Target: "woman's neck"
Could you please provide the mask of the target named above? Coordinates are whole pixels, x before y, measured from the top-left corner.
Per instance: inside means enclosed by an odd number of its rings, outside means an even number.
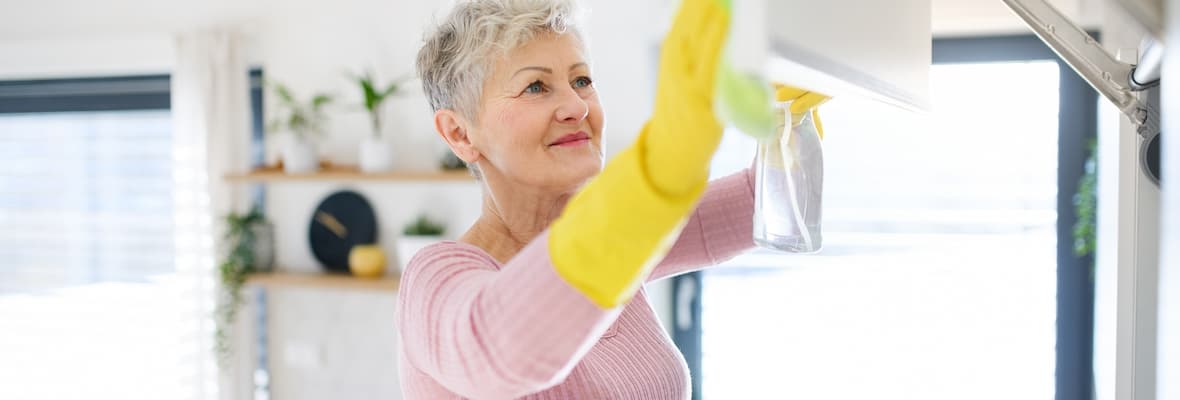
[[[459,240],[480,247],[501,263],[505,263],[517,254],[521,249],[544,231],[560,214],[572,194],[549,194],[538,191],[512,187],[512,190],[494,190],[493,187],[505,187],[505,185],[490,185],[485,182],[481,216]]]

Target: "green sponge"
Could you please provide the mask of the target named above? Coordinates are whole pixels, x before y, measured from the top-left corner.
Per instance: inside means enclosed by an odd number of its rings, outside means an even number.
[[[773,94],[768,83],[758,77],[736,71],[726,62],[722,62],[718,68],[716,79],[716,110],[723,120],[748,135],[757,139],[763,139],[773,137],[776,129],[776,118],[773,99]]]

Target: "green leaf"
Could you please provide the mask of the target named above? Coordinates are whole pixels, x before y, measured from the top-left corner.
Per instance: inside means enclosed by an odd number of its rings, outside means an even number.
[[[1097,165],[1099,161],[1097,157],[1097,141],[1091,140],[1089,144],[1089,156],[1085,164],[1085,172],[1079,182],[1079,186],[1073,198],[1077,218],[1073,230],[1073,244],[1075,256],[1086,257],[1092,255],[1096,250],[1096,221],[1098,201],[1097,194]],[[1090,265],[1090,277],[1093,281],[1095,274],[1095,267],[1093,259],[1089,259]]]
[[[243,214],[231,212],[221,218],[226,223],[224,235],[229,248],[222,261],[218,264],[217,273],[221,283],[221,290],[218,294],[217,303],[214,313],[216,323],[214,349],[217,353],[219,362],[228,361],[232,348],[229,332],[241,306],[244,302],[242,291],[247,275],[255,270],[253,249],[258,241],[253,227],[266,222],[261,209],[253,208],[250,212]]]
[[[364,80],[361,83],[363,94],[366,99],[372,99],[377,96],[376,91],[373,85],[370,81]]]
[[[430,218],[423,214],[424,215],[419,215],[415,221],[404,228],[403,234],[407,235],[430,236],[443,234],[445,231],[445,226],[441,223],[433,221]]]
[[[293,95],[287,87],[281,84],[275,83],[275,91],[278,96],[280,100],[290,105],[293,105],[297,103]]]
[[[312,97],[308,103],[301,103],[289,88],[279,83],[271,83],[267,81],[270,87],[274,90],[279,101],[277,109],[272,120],[267,126],[267,130],[273,132],[289,132],[303,138],[310,134],[319,134],[319,128],[328,116],[321,111],[325,106],[333,101],[333,97],[327,94],[319,94]]]
[[[319,110],[323,106],[328,104],[332,102],[332,97],[328,95],[324,94],[317,94],[312,100],[312,106],[313,110]]]
[[[360,85],[366,110],[372,111],[379,101],[375,101],[376,93],[375,85],[373,75],[371,71],[366,71],[362,74],[352,74],[352,77],[355,82]]]
[[[390,96],[394,95],[399,89],[399,83],[391,83],[380,96],[383,99]]]
[[[376,103],[378,103],[376,91],[371,82],[365,80],[361,81],[361,85],[363,96],[365,106],[367,110],[372,111]]]

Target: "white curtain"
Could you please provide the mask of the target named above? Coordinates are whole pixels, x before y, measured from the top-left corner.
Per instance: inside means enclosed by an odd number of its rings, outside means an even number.
[[[242,211],[245,200],[237,188],[221,179],[227,172],[244,172],[249,165],[250,113],[247,66],[241,54],[241,34],[232,29],[212,29],[178,34],[175,41],[176,61],[171,80],[171,93],[174,140],[173,144],[176,263],[178,273],[187,289],[182,295],[180,316],[192,336],[183,343],[191,349],[190,375],[182,383],[195,400],[249,398],[250,356],[242,354],[254,349],[237,345],[250,340],[234,340],[239,356],[224,372],[218,370],[213,350],[214,322],[212,318],[218,286],[216,267],[221,255],[221,216],[232,210]]]

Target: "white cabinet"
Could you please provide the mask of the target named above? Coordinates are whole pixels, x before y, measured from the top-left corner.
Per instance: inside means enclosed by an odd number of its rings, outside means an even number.
[[[738,65],[756,66],[768,79],[837,96],[853,95],[866,96],[908,108],[925,109],[929,107],[928,73],[931,62],[931,2],[927,0],[733,0],[734,8],[730,54]]]

